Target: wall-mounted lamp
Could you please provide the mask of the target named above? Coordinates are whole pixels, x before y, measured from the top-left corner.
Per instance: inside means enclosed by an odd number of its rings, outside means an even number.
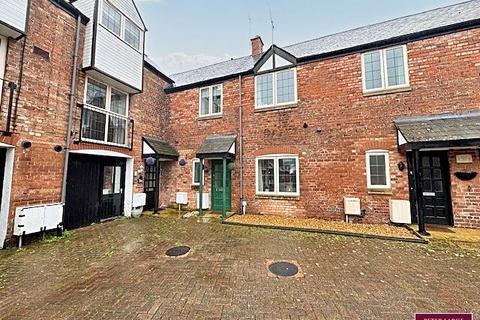
[[[55,152],[61,152],[63,151],[63,147],[60,145],[55,145],[57,146],[53,146],[55,147],[53,148]]]
[[[186,165],[186,160],[184,159],[180,159],[178,162],[181,167],[182,165],[182,167]]]
[[[303,126],[304,129],[307,129],[308,128],[308,124],[306,123],[304,123]]]
[[[152,166],[156,163],[156,159],[152,157],[149,157],[145,159],[145,161],[146,165],[151,166]]]
[[[397,165],[399,170],[402,171],[404,171],[406,167],[405,163],[402,161],[400,161]]]

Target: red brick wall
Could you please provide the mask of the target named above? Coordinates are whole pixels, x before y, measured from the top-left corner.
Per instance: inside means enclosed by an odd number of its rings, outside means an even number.
[[[223,118],[199,119],[199,88],[188,90],[169,95],[170,99],[170,111],[168,137],[173,142],[180,154],[180,159],[185,159],[188,163],[183,167],[175,163],[170,164],[164,171],[161,200],[163,205],[169,205],[175,202],[176,192],[189,192],[189,207],[193,209],[196,205],[196,194],[199,188],[192,185],[192,161],[195,157],[197,151],[206,137],[210,135],[238,134],[238,129],[239,84],[238,79],[223,82]],[[238,211],[239,203],[238,185],[239,181],[239,163],[237,158],[235,168],[232,173],[232,208]],[[205,182],[204,193],[210,193],[211,170],[205,173]],[[206,164],[207,168],[211,168],[211,163],[207,159]]]
[[[20,40],[10,40],[7,56],[6,78],[18,84],[20,71],[20,58],[23,42],[26,41],[22,84],[17,111],[13,118],[13,137],[0,136],[0,141],[16,146],[8,234],[12,233],[15,207],[45,203],[60,202],[65,153],[53,151],[54,146],[59,145],[65,146],[66,138],[70,88],[73,64],[73,51],[75,43],[76,19],[63,11],[48,0],[31,0],[28,36]],[[72,144],[71,149],[98,149],[115,151],[134,156],[137,171],[141,163],[141,139],[143,135],[161,136],[166,127],[165,120],[168,115],[166,107],[168,100],[163,90],[166,82],[146,68],[144,75],[144,93],[131,96],[129,116],[135,121],[135,130],[133,150],[105,145],[88,143]],[[85,27],[82,25],[80,42],[77,102],[83,102],[85,85],[85,74],[81,69]],[[5,83],[3,87],[0,126],[4,127],[9,94]],[[80,108],[75,108],[74,131],[73,141],[78,138]],[[34,45],[49,53],[49,60],[33,52]],[[27,140],[32,142],[32,148],[22,149],[21,142]],[[143,183],[135,183],[134,191],[143,192]]]
[[[398,117],[477,109],[480,105],[480,28],[418,41],[408,44],[409,71],[411,91],[367,97],[362,94],[361,65],[361,54],[355,54],[301,65],[297,67],[298,104],[291,108],[272,111],[254,112],[254,77],[250,76],[243,79],[244,137],[244,189],[248,212],[256,213],[314,217],[343,220],[343,196],[359,197],[366,214],[361,220],[365,222],[388,222],[389,199],[408,199],[408,170],[400,171],[397,166],[398,161],[406,162],[406,156],[397,152],[396,135],[393,120]],[[223,82],[224,106],[223,118],[203,121],[198,121],[198,88],[169,94],[171,98],[170,111],[171,115],[170,132],[177,142],[183,158],[191,159],[205,136],[213,134],[238,133],[238,79]],[[286,148],[297,151],[300,161],[300,198],[274,198],[255,196],[255,157],[261,154],[276,153],[275,148]],[[379,194],[369,193],[367,189],[365,151],[373,149],[387,149],[390,155],[391,191]],[[191,191],[191,171],[189,167],[180,169],[176,172],[174,181],[167,181],[170,201],[174,200],[174,191]],[[458,210],[459,205],[454,205],[455,215],[460,215],[464,212],[477,212],[480,201],[470,197],[468,202],[462,201],[467,209]],[[463,191],[455,182],[452,187],[453,201]],[[233,185],[236,197],[238,192],[238,170],[234,171]],[[456,225],[471,225],[472,218],[468,223],[459,218]],[[309,128],[302,128],[305,122]]]
[[[9,39],[5,78],[18,84],[20,72],[20,59],[23,44],[26,40],[22,84],[17,108],[13,118],[12,127],[15,137],[9,141],[16,146],[10,210],[9,235],[12,231],[15,207],[34,204],[60,202],[64,156],[63,152],[58,153],[53,150],[55,145],[65,145],[68,107],[73,60],[72,56],[76,29],[76,18],[69,15],[47,0],[31,0],[28,37],[18,40]],[[9,94],[5,82],[3,89],[1,122],[2,130],[5,125]],[[32,147],[28,149],[21,148],[22,141],[32,141]],[[40,48],[49,54],[49,57],[35,53],[34,47]],[[83,46],[84,29],[82,25],[81,36],[81,43]],[[8,142],[8,138],[1,138]]]
[[[480,177],[478,176],[474,179],[470,181],[463,181],[455,176],[455,172],[476,172],[480,174],[480,161],[478,151],[455,151],[449,153],[450,171],[450,176],[452,188],[452,204],[454,215],[454,224],[469,227],[480,227]],[[471,154],[474,162],[470,164],[459,164],[456,160],[456,155],[462,155],[465,154]]]
[[[129,116],[135,121],[134,140],[132,154],[135,159],[135,166],[134,170],[137,171],[137,179],[134,178],[134,192],[143,192],[143,182],[139,178],[142,174],[139,167],[143,164],[142,157],[142,136],[149,136],[163,138],[166,133],[168,114],[168,98],[163,89],[167,83],[164,80],[147,68],[144,68],[143,93],[132,96],[130,103],[130,107]]]

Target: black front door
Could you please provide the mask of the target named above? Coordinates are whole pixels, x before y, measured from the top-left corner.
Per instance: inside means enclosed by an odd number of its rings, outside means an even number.
[[[102,172],[101,171],[102,180],[102,186],[99,215],[100,221],[121,215],[123,211],[124,193],[123,194],[125,177],[125,161],[112,159],[112,160],[101,164]]]
[[[92,224],[110,218],[123,214],[123,206],[124,198],[123,194],[125,177],[125,160],[116,158],[88,156],[72,154],[69,161],[67,183],[64,223],[66,229],[72,229]]]
[[[153,210],[155,207],[155,198],[157,194],[156,190],[158,186],[158,177],[159,165],[157,160],[153,165],[148,165],[145,160],[144,165],[144,191],[146,195],[146,199],[145,210]]]
[[[453,218],[451,206],[450,184],[448,156],[446,152],[420,152],[420,166],[419,170],[421,179],[423,203],[423,211],[425,215],[425,223],[430,224],[453,225]],[[412,192],[411,193],[411,199],[413,212],[415,213],[415,199]],[[410,180],[410,190],[412,190],[413,183]],[[418,222],[414,213],[415,218],[414,221]],[[413,163],[409,160],[409,164]]]

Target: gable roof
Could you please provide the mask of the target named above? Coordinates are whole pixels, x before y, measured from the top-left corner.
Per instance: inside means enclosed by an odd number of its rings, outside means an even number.
[[[236,140],[236,135],[219,135],[217,136],[209,136],[205,139],[197,152],[197,157],[202,158],[208,157],[214,155],[225,155],[230,153],[230,151]]]
[[[300,61],[307,61],[313,59],[337,55],[376,46],[401,42],[468,27],[474,27],[480,25],[480,0],[473,0],[461,3],[399,18],[350,30],[283,47],[283,49],[294,56]],[[261,55],[257,56],[247,56],[176,74],[170,76],[175,82],[175,88],[188,87],[199,83],[218,80],[218,81],[251,71]]]

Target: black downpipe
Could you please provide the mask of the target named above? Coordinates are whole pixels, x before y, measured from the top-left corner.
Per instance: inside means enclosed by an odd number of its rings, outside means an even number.
[[[11,82],[8,83],[9,92],[10,92],[9,96],[9,100],[7,114],[7,118],[5,131],[5,135],[9,136],[10,134],[11,136],[11,122],[13,105],[13,101],[15,90],[17,89],[17,85],[15,83]]]
[[[23,39],[23,44],[20,59],[20,67],[18,84],[17,89],[17,94],[15,100],[15,107],[14,111],[15,119],[17,115],[18,105],[21,93],[22,86],[23,76],[24,63],[26,46],[27,41],[27,37],[26,35]],[[11,116],[8,117],[10,124],[11,122]],[[7,130],[11,130],[10,126]]]

